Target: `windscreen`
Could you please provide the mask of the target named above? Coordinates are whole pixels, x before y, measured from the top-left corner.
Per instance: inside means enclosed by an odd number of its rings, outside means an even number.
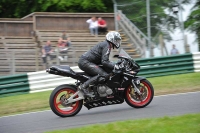
[[[120,49],[119,56],[119,57],[126,58],[132,58],[122,49]]]

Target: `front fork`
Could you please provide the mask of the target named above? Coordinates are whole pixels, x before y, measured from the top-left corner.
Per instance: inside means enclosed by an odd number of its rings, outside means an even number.
[[[135,79],[137,80],[132,79],[132,84],[134,88],[134,92],[137,92],[138,95],[141,95],[142,94],[140,90],[137,86],[140,84],[140,80],[139,79]]]

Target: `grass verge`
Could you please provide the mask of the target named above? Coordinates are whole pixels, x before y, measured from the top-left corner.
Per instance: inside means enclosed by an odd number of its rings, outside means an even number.
[[[200,133],[200,114],[187,114],[187,115],[172,117],[167,117],[157,118],[147,119],[133,120],[129,120],[117,122],[115,122],[107,124],[97,124],[83,127],[65,130],[60,130],[48,132],[45,133],[92,133],[140,133]]]
[[[25,94],[7,97],[4,97],[0,98],[0,116],[2,116],[14,114],[37,111],[49,109],[49,98],[51,91],[45,91],[47,92],[42,92],[30,94]],[[149,78],[148,79],[152,84],[154,87],[155,91],[155,95],[167,94],[176,93],[187,92],[196,91],[200,91],[200,83],[199,81],[200,77],[200,73],[191,73],[187,74],[175,75],[161,77]]]
[[[154,88],[155,92],[155,96],[156,95],[170,94],[175,93],[189,92],[196,91],[200,91],[200,73],[188,73],[190,74],[185,74],[175,75],[159,77],[152,78],[148,78],[148,79],[152,84]]]

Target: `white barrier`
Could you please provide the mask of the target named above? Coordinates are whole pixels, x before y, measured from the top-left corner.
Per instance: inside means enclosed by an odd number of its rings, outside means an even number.
[[[50,74],[45,71],[38,71],[40,72],[35,72],[27,73],[29,82],[30,93],[45,91],[50,90],[56,89],[54,88],[60,85],[65,84],[75,83],[77,81],[69,77],[65,77],[56,75]],[[74,67],[70,67],[76,72],[82,72],[78,67],[78,66]]]
[[[193,60],[194,72],[200,72],[200,52],[197,52],[193,53]]]

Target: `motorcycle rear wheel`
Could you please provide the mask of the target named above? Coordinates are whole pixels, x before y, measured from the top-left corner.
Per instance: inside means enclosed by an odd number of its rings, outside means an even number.
[[[128,88],[125,89],[125,99],[126,103],[132,107],[137,108],[142,108],[147,106],[152,101],[154,94],[154,89],[152,85],[148,80],[144,79],[140,81],[140,88],[139,86],[140,91],[142,94],[141,96],[136,93],[138,92],[134,92],[134,90],[131,84],[130,86],[129,84]]]
[[[73,86],[69,85],[61,85],[57,87],[52,91],[52,92],[50,96],[49,103],[52,111],[57,115],[61,117],[68,117],[76,115],[81,109],[83,104],[83,100],[80,100],[73,103],[67,104],[65,102],[69,97],[75,93],[77,89]]]

